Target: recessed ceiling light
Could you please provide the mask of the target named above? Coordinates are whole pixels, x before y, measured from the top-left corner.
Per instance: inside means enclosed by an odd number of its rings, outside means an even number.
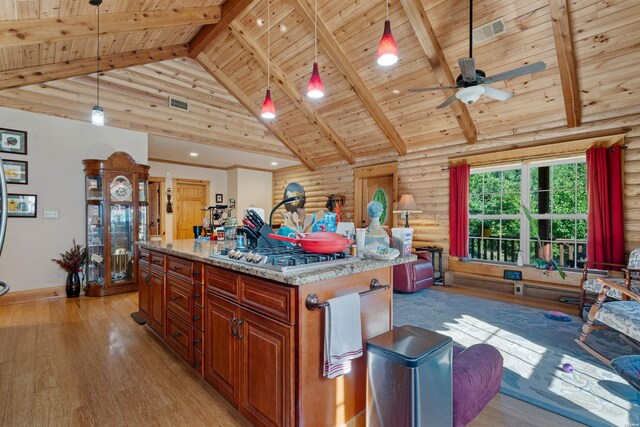
[[[271,162],[272,167],[273,166],[277,166],[278,164],[278,163],[274,161],[275,162]]]
[[[190,156],[195,157],[199,156],[197,155],[199,154],[195,152],[191,152],[190,155]]]
[[[392,93],[394,94],[398,94],[401,92],[398,90],[393,90]]]
[[[259,18],[256,20],[256,24],[259,26],[263,26],[264,24],[264,22],[262,18]]]
[[[282,32],[286,32],[287,30],[287,29],[286,25],[282,24],[280,24],[280,31]]]

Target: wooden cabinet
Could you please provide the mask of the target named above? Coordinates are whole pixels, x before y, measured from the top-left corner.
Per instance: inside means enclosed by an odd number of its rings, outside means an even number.
[[[84,160],[86,212],[86,244],[88,252],[86,295],[91,296],[101,296],[125,292],[135,291],[138,287],[139,277],[137,249],[134,242],[147,239],[148,221],[147,183],[149,166],[136,164],[128,154],[123,152],[116,152],[105,160],[90,159]]]
[[[147,261],[140,261],[138,266],[139,270],[138,277],[141,278],[141,282],[139,284],[139,312],[147,322],[149,318],[150,292],[152,283],[151,282],[151,278],[150,267]]]
[[[165,313],[165,285],[164,274],[160,273],[156,270],[152,268],[150,271],[150,284],[151,282],[149,293],[149,317],[148,324],[159,336],[164,337]]]

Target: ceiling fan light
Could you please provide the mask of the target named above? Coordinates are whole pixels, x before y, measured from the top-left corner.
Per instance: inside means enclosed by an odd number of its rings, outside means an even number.
[[[481,85],[476,85],[478,86],[473,86],[464,88],[458,91],[455,96],[463,102],[467,104],[471,104],[478,100],[485,91],[485,87]]]
[[[272,119],[276,117],[275,110],[275,106],[271,98],[271,94],[270,89],[267,89],[265,99],[262,105],[261,110],[261,117],[265,119]]]
[[[313,69],[311,77],[308,83],[307,91],[307,95],[311,98],[322,98],[324,95],[324,88],[319,72],[318,65],[315,61],[313,64]]]
[[[394,64],[398,61],[398,47],[395,41],[391,32],[390,20],[385,20],[384,29],[383,35],[378,46],[377,55],[377,61],[379,65],[384,66],[390,66]]]
[[[92,109],[92,113],[91,118],[92,125],[99,126],[104,126],[105,121],[104,118],[104,112],[102,108],[98,105],[94,105]]]

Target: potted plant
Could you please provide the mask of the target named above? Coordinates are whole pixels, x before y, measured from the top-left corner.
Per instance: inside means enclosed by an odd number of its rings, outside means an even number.
[[[68,298],[80,297],[81,281],[79,275],[86,261],[87,255],[87,250],[80,245],[77,245],[74,238],[72,248],[64,253],[60,253],[60,259],[52,259],[52,261],[56,263],[68,273],[66,284],[66,292]]]

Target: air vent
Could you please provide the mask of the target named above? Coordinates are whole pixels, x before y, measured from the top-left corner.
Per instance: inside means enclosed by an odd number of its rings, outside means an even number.
[[[505,32],[505,26],[504,22],[502,18],[499,19],[473,29],[473,39],[474,43],[482,42],[495,37]]]
[[[170,96],[169,99],[169,106],[173,108],[179,109],[185,111],[189,111],[189,104],[187,100],[180,99],[172,96]]]

